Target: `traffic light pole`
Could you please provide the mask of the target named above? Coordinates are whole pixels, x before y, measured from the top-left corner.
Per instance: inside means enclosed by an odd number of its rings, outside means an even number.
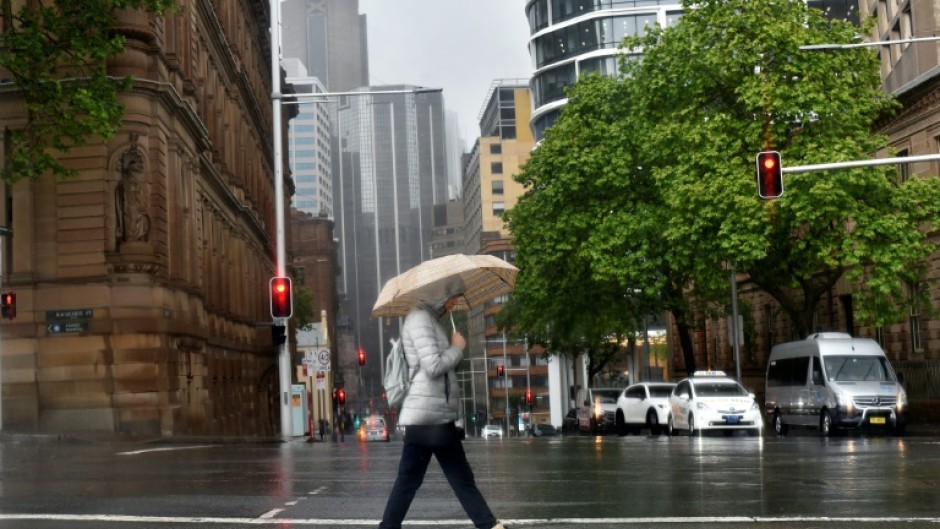
[[[275,195],[276,257],[276,277],[287,277],[286,268],[284,186],[281,75],[280,60],[281,31],[280,0],[270,0],[271,32],[270,52],[272,92],[271,96],[273,113],[272,118],[273,154]],[[281,436],[288,440],[292,432],[290,421],[291,415],[289,396],[291,378],[290,374],[289,335],[278,348],[278,374],[280,398],[280,416]],[[287,326],[287,317],[273,323]]]

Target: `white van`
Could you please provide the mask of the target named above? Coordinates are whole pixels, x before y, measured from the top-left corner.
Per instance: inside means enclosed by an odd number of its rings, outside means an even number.
[[[578,406],[578,424],[580,432],[588,432],[593,435],[613,432],[615,428],[615,416],[617,408],[617,400],[623,388],[588,388],[579,390],[577,402]]]
[[[817,333],[804,340],[777,345],[772,348],[766,375],[765,410],[777,435],[785,435],[790,425],[817,426],[825,437],[831,435],[841,428],[885,427],[902,434],[908,422],[907,396],[884,353],[877,343],[870,339],[854,338],[844,333]]]

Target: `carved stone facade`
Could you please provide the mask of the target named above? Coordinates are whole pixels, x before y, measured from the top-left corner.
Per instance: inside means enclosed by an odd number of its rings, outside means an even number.
[[[127,38],[126,52],[109,62],[109,75],[134,77],[133,88],[119,96],[126,109],[123,128],[110,140],[73,149],[60,159],[79,173],[77,179],[24,181],[3,189],[0,213],[16,234],[3,251],[3,286],[17,292],[17,318],[2,324],[2,426],[5,431],[69,432],[90,430],[145,435],[217,434],[232,435],[268,435],[279,431],[277,366],[268,326],[257,325],[270,320],[266,285],[273,274],[275,229],[268,2],[264,0],[179,0],[177,9],[161,18],[134,11],[121,12],[117,30]],[[0,93],[0,127],[21,127],[26,115],[14,92]]]

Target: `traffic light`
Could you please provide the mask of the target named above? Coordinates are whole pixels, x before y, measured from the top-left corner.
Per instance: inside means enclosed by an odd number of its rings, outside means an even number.
[[[286,327],[282,325],[274,325],[271,327],[272,331],[272,341],[274,345],[281,345],[286,343]]]
[[[341,405],[345,405],[346,401],[346,393],[344,388],[339,388],[336,393],[337,393],[337,402]]]
[[[757,179],[759,197],[765,199],[771,199],[780,197],[783,193],[783,187],[782,166],[779,152],[775,151],[763,151],[758,154],[756,159],[757,171],[756,177]]]
[[[527,405],[531,405],[533,401],[532,393],[531,390],[527,389],[525,393],[525,401]]]
[[[0,301],[2,301],[2,318],[13,320],[16,314],[16,296],[14,292],[8,291],[0,294]]]
[[[497,369],[497,376],[504,376],[504,372],[505,372],[503,364],[498,364]]]
[[[364,366],[365,364],[366,356],[365,352],[364,347],[360,346],[358,350],[358,365],[360,366]]]
[[[273,277],[270,281],[270,306],[272,318],[290,318],[292,315],[292,287],[290,278],[286,277]]]

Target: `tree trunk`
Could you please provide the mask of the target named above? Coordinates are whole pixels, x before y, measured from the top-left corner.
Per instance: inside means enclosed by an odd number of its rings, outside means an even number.
[[[691,329],[686,320],[684,311],[673,310],[672,314],[676,322],[678,335],[686,369],[687,376],[691,376],[696,370],[696,366],[694,350],[691,335]]]

